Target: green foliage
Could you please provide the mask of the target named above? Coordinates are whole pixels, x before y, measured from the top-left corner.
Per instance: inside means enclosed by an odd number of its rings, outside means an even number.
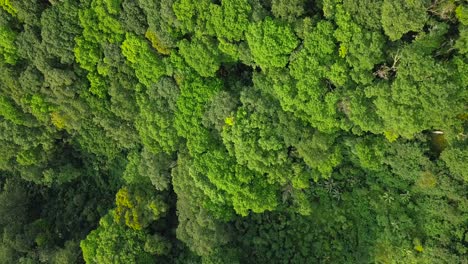
[[[24,115],[20,110],[15,107],[14,103],[6,97],[2,96],[1,98],[0,96],[0,115],[4,118],[18,125],[20,125],[24,123]]]
[[[289,68],[291,78],[281,72],[276,73],[271,77],[274,81],[273,85],[265,83],[260,85],[273,86],[274,91],[284,110],[292,113],[298,118],[308,122],[322,131],[330,131],[340,126],[336,109],[337,97],[337,92],[330,89],[332,85],[339,86],[343,85],[347,82],[345,72],[346,68],[342,60],[338,55],[338,49],[333,36],[333,25],[328,22],[320,22],[314,27],[305,29],[304,47],[291,58],[291,64]],[[254,79],[260,83],[262,79]]]
[[[241,215],[246,216],[249,211],[258,212],[262,212],[266,210],[272,210],[276,207],[278,203],[276,195],[277,188],[266,179],[259,173],[254,170],[251,170],[241,165],[236,165],[235,160],[229,157],[229,153],[223,149],[211,150],[194,161],[192,176],[195,181],[201,181],[200,188],[204,191],[208,192],[212,203],[231,203],[234,210]],[[221,191],[226,193],[226,198],[220,200],[215,193]],[[206,173],[206,179],[202,176]],[[228,214],[228,211],[223,214]]]
[[[163,1],[143,0],[138,0],[139,5],[144,12],[149,27],[146,32],[151,35],[146,37],[151,41],[154,48],[162,54],[168,54],[172,48],[176,46],[177,39],[181,34],[178,28],[180,24],[173,10],[173,5],[178,1],[172,0]]]
[[[265,69],[267,68],[276,67],[280,68],[286,66],[289,60],[289,54],[298,46],[298,40],[291,28],[286,24],[281,23],[270,18],[264,18],[266,20],[249,25],[248,31],[246,33],[246,39],[252,54],[254,60],[256,64]]]
[[[191,154],[201,153],[208,149],[211,144],[215,139],[211,137],[208,128],[202,125],[203,116],[207,108],[207,104],[221,88],[221,82],[217,79],[203,79],[199,77],[196,77],[192,79],[183,80],[180,86],[180,94],[177,100],[177,111],[175,114],[175,127],[179,135],[187,140],[187,147]]]
[[[172,168],[174,166],[174,162],[169,155],[162,153],[156,154],[144,148],[141,153],[133,152],[128,155],[128,163],[123,176],[122,176],[126,183],[135,185],[144,183],[147,184],[151,183],[156,189],[161,191],[169,189],[171,167]]]
[[[304,14],[305,10],[304,11],[305,1],[303,0],[286,1],[284,0],[273,0],[271,5],[271,9],[274,16],[281,19],[285,20],[289,22],[293,22]]]
[[[455,46],[459,51],[462,54],[468,54],[468,49],[466,48],[468,45],[468,26],[461,26],[459,30],[460,30],[459,37],[456,42],[455,45]]]
[[[147,239],[144,246],[144,250],[149,253],[151,254],[158,255],[166,255],[169,251],[171,247],[171,244],[163,237],[156,234]]]
[[[67,241],[65,244],[64,248],[62,248],[58,250],[52,255],[51,259],[51,263],[56,264],[61,264],[72,263],[78,261],[80,258],[79,254],[78,254],[80,250],[79,247],[79,243],[78,243],[74,241]]]
[[[7,27],[8,26],[0,25],[0,55],[2,56],[2,60],[6,63],[11,64],[15,64],[18,58],[17,51],[16,47],[14,43],[17,34],[12,29]]]
[[[374,102],[377,108],[377,113],[383,120],[386,131],[390,131],[406,138],[412,138],[415,134],[427,129],[443,129],[455,125],[459,122],[455,116],[463,112],[463,89],[457,85],[449,65],[437,63],[434,59],[414,49],[408,48],[402,51],[396,79],[392,84],[379,87],[369,87],[366,91],[367,96],[375,96]]]
[[[120,9],[119,0],[115,1],[111,0],[93,0],[91,3],[90,9],[80,10],[79,15],[80,23],[83,28],[83,36],[91,40],[93,39],[99,41],[107,41],[111,43],[114,43],[122,41],[123,35],[124,32],[120,23],[114,16]]]
[[[116,195],[116,207],[114,216],[116,222],[123,223],[129,227],[136,230],[140,230],[147,227],[151,222],[160,218],[167,210],[167,206],[164,202],[161,196],[153,196],[152,190],[142,187],[136,186],[134,187],[124,187],[119,190]]]
[[[211,17],[210,20],[213,25],[216,35],[220,39],[226,39],[229,41],[238,41],[244,39],[244,34],[248,27],[249,23],[249,16],[252,8],[248,0],[225,0],[221,2],[221,6],[217,5],[211,5],[210,8]]]
[[[80,33],[80,29],[78,21],[78,5],[72,1],[66,1],[58,5],[56,5],[44,11],[41,16],[41,35],[43,44],[49,53],[60,58],[61,62],[67,64],[73,63],[74,59],[74,55],[73,51],[75,46],[75,42],[74,38]]]
[[[221,63],[222,56],[216,45],[216,42],[206,37],[198,38],[191,41],[183,40],[178,44],[180,51],[180,53],[187,63],[190,66],[197,71],[197,73],[204,77],[210,77],[214,76],[216,72],[219,68]]]
[[[468,25],[468,7],[465,5],[459,5],[456,9],[455,11],[457,19],[464,25]]]
[[[76,46],[74,50],[75,58],[82,68],[92,72],[99,61],[101,54],[99,47],[97,44],[87,40],[81,36],[75,38]]]
[[[382,26],[387,36],[393,41],[400,39],[405,33],[412,31],[417,32],[421,31],[428,18],[427,13],[427,9],[429,2],[425,0],[421,1],[391,0],[384,0],[382,6]]]
[[[194,31],[198,31],[203,34],[213,35],[214,29],[209,21],[211,12],[210,13],[211,0],[203,0],[199,1],[191,0],[175,0],[172,6],[173,11],[179,24],[179,30],[185,33]]]
[[[0,0],[0,263],[370,263],[465,263],[467,252],[468,201],[466,195],[467,169],[468,30],[465,0],[290,0],[49,0]]]
[[[141,83],[148,87],[157,82],[160,77],[164,75],[166,70],[164,62],[161,57],[157,56],[151,49],[148,43],[143,39],[136,36],[132,34],[127,34],[125,40],[122,44],[122,53],[130,63],[132,68],[134,69],[137,77]]]
[[[4,0],[0,1],[0,7],[4,10],[11,14],[11,15],[15,15],[17,12],[17,10],[12,5],[10,1],[8,0]]]
[[[464,182],[468,181],[468,177],[466,165],[467,165],[468,154],[466,146],[462,145],[458,147],[451,147],[444,150],[441,155],[441,159],[445,162],[450,171],[455,177],[464,181]]]
[[[377,30],[382,27],[381,22],[381,17],[383,0],[343,0],[343,6],[345,11],[350,14],[351,17],[356,23],[365,28],[373,30]]]
[[[152,255],[144,250],[144,244],[147,238],[144,231],[129,229],[120,225],[116,222],[114,222],[113,212],[111,211],[100,220],[98,228],[90,233],[80,244],[83,254],[84,260],[88,263],[152,263]]]
[[[184,242],[194,252],[202,257],[206,257],[215,254],[217,248],[224,247],[230,240],[227,225],[212,217],[208,211],[203,206],[207,201],[207,197],[203,194],[204,190],[200,189],[197,185],[194,185],[194,179],[190,172],[191,163],[190,158],[186,153],[181,153],[178,158],[178,165],[173,171],[172,176],[172,180],[174,188],[174,192],[178,195],[177,208],[180,221],[177,227],[177,238]]]
[[[125,31],[133,32],[139,35],[144,34],[147,26],[146,17],[142,10],[138,4],[138,1],[123,1],[122,5],[122,9],[120,13],[119,20],[120,20]]]
[[[383,47],[385,43],[382,35],[378,32],[371,32],[363,29],[358,25],[352,22],[351,17],[341,6],[337,6],[336,9],[335,20],[338,27],[334,34],[336,38],[340,43],[340,57],[345,58],[352,70],[350,74],[351,78],[357,83],[361,83],[366,84],[371,82],[373,78],[372,71],[376,64],[383,62]]]
[[[270,183],[280,182],[284,184],[286,181],[285,176],[289,176],[285,172],[290,165],[288,161],[287,146],[285,145],[281,136],[278,132],[279,128],[266,125],[272,123],[278,125],[278,118],[275,114],[275,110],[277,111],[271,103],[273,99],[267,100],[261,100],[257,99],[265,96],[260,93],[247,92],[241,95],[241,101],[244,105],[238,108],[235,118],[235,125],[224,128],[223,135],[224,142],[231,154],[235,156],[238,163],[268,177],[264,180]]]
[[[142,142],[148,149],[154,152],[164,151],[169,153],[175,150],[180,141],[174,126],[174,113],[176,112],[177,108],[176,102],[179,95],[179,89],[172,79],[164,77],[160,79],[157,83],[152,85],[145,90],[137,94],[137,102],[140,109],[140,116],[137,118],[136,127],[140,134]],[[160,114],[156,115],[154,113],[155,109]]]

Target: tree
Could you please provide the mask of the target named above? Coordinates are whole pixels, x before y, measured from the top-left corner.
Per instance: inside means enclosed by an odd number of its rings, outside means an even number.
[[[41,35],[43,44],[49,54],[52,54],[60,58],[61,63],[68,64],[72,64],[74,61],[74,57],[75,37],[79,36],[80,30],[78,19],[78,8],[77,4],[71,1],[65,1],[58,5],[55,5],[45,10],[41,16]]]
[[[193,184],[194,180],[190,174],[190,168],[191,164],[190,157],[185,153],[180,153],[178,159],[178,166],[173,170],[172,179],[175,193],[178,195],[177,210],[179,217],[179,224],[177,228],[177,238],[182,241],[194,252],[198,255],[206,258],[215,253],[217,249],[226,245],[230,240],[230,233],[226,224],[212,217],[209,212],[204,207],[208,201],[207,200],[203,190]]]
[[[183,33],[193,32],[197,31],[205,35],[214,35],[214,29],[213,25],[210,20],[210,11],[211,1],[207,0],[198,1],[190,0],[178,0],[173,2],[172,8],[175,16],[178,22],[178,26],[179,30]]]
[[[177,110],[175,114],[175,124],[174,124],[179,136],[184,137],[187,141],[187,147],[190,153],[193,155],[204,152],[210,145],[215,144],[216,138],[211,137],[210,129],[202,125],[203,117],[207,109],[207,105],[221,88],[222,84],[220,80],[216,78],[203,78],[196,76],[189,76],[180,83],[180,94],[177,100]]]
[[[279,70],[276,72],[272,71],[267,78],[260,75],[255,75],[254,81],[259,86],[267,87],[264,89],[273,89],[276,98],[280,101],[282,109],[293,114],[298,118],[309,123],[315,127],[322,131],[331,131],[335,130],[342,125],[339,119],[336,107],[339,94],[339,89],[334,88],[344,86],[348,81],[348,76],[344,74],[347,70],[345,63],[338,55],[338,48],[333,35],[334,29],[332,24],[328,22],[320,22],[313,28],[305,27],[304,32],[305,32],[304,47],[297,52],[291,59],[289,70],[290,77]]]
[[[130,31],[135,33],[139,35],[143,35],[146,31],[147,25],[146,17],[143,11],[138,4],[138,1],[123,1],[122,6],[122,11],[119,19],[124,28],[126,32]]]
[[[129,227],[136,230],[141,230],[145,228],[154,221],[157,220],[165,214],[168,209],[161,195],[153,196],[154,194],[149,187],[135,186],[124,187],[119,190],[116,195],[116,207],[114,216],[117,223],[123,223]]]
[[[298,40],[290,27],[286,24],[281,23],[268,17],[262,21],[249,25],[248,31],[246,33],[246,39],[252,53],[255,63],[263,69],[274,67],[280,68],[286,66],[289,60],[289,54],[298,46]]]
[[[464,54],[468,54],[468,49],[466,49],[468,42],[468,26],[461,26],[460,29],[460,35],[456,42],[455,46],[459,51],[460,53]]]
[[[252,8],[248,0],[225,0],[221,2],[221,6],[217,5],[211,5],[210,8],[211,17],[210,18],[211,23],[213,23],[215,32],[218,39],[225,39],[229,41],[239,41],[245,39],[244,34],[248,27],[249,22],[249,18]]]
[[[167,77],[163,77],[156,83],[137,93],[137,103],[140,109],[140,113],[136,121],[136,127],[139,132],[142,142],[147,148],[153,152],[159,152],[163,151],[169,153],[175,150],[180,143],[180,139],[178,135],[174,124],[175,120],[175,114],[177,110],[177,101],[180,93],[179,88],[173,80]],[[154,115],[155,110],[160,114]]]
[[[139,81],[147,87],[151,86],[152,84],[156,83],[161,76],[165,75],[166,69],[164,62],[159,56],[152,51],[148,43],[144,40],[130,33],[127,32],[125,40],[122,44],[122,53],[126,58],[129,62],[131,66],[135,71],[135,73]]]
[[[347,13],[349,13],[354,21],[359,25],[368,29],[375,30],[382,28],[381,21],[381,17],[383,0],[357,0],[359,1],[353,0],[343,0],[343,6]]]
[[[463,104],[460,100],[464,99],[463,91],[457,83],[455,74],[451,74],[450,65],[437,63],[433,58],[423,54],[420,50],[408,48],[401,52],[401,57],[395,81],[390,85],[384,84],[379,87],[375,86],[366,89],[366,95],[369,97],[374,97],[374,103],[377,109],[377,113],[382,119],[384,123],[386,133],[392,133],[408,138],[412,138],[415,134],[428,129],[449,129],[454,126],[458,126],[456,116],[463,111]]]
[[[238,108],[235,116],[233,116],[233,124],[225,126],[222,133],[223,141],[231,155],[235,156],[238,164],[245,165],[250,169],[266,176],[265,182],[273,183],[285,183],[287,174],[283,173],[291,166],[288,157],[288,147],[278,131],[278,118],[276,114],[281,109],[275,109],[273,103],[273,99],[260,100],[266,96],[252,89],[240,95],[243,106]],[[275,124],[272,126],[268,126],[269,123]]]
[[[11,64],[15,64],[18,58],[17,51],[16,47],[14,43],[17,34],[10,28],[5,25],[0,25],[0,35],[1,39],[0,44],[0,55],[2,56],[2,60],[6,63]]]
[[[393,41],[400,39],[404,34],[410,32],[410,31],[417,32],[421,31],[427,20],[427,8],[430,1],[411,1],[397,0],[399,1],[384,0],[382,6],[382,21],[381,19],[382,26],[387,36]]]
[[[467,252],[467,177],[468,25],[466,0],[289,0],[48,0],[0,0],[0,263],[391,263],[465,263]]]
[[[217,46],[215,41],[207,37],[201,37],[191,40],[193,41],[182,40],[178,43],[180,54],[191,67],[196,70],[198,74],[203,77],[213,77],[220,66],[222,61],[222,55]]]
[[[144,250],[144,244],[147,238],[147,234],[143,231],[130,229],[122,226],[114,221],[113,211],[111,211],[99,221],[99,227],[88,235],[85,240],[81,241],[80,245],[83,252],[83,256],[86,263],[153,263],[153,259],[152,255]]]
[[[286,1],[284,0],[273,0],[271,5],[271,9],[274,16],[280,19],[282,19],[288,22],[293,22],[302,16],[305,12],[305,0]]]
[[[0,7],[11,15],[16,15],[17,11],[16,9],[9,0],[5,0],[0,3]]]
[[[181,36],[180,23],[177,19],[173,7],[176,1],[172,0],[164,1],[138,0],[139,5],[145,13],[147,22],[149,27],[146,31],[145,35],[151,42],[153,47],[161,54],[166,55],[170,54],[171,50],[176,47],[177,40]]]
[[[384,58],[383,54],[384,38],[380,33],[370,31],[363,29],[357,24],[352,21],[351,16],[340,4],[336,8],[335,20],[338,27],[334,34],[335,38],[340,42],[339,51],[339,56],[345,58],[352,71],[350,75],[355,83],[369,84],[374,78],[372,71],[378,63],[383,62]]]
[[[138,169],[139,174],[148,177],[153,185],[153,187],[160,191],[168,190],[170,187],[171,169],[175,166],[175,162],[174,157],[168,155],[164,153],[155,154],[145,149],[142,150],[140,162]]]
[[[464,181],[464,182],[468,181],[468,176],[466,167],[468,156],[467,150],[461,144],[460,146],[456,146],[445,149],[441,154],[441,158],[446,164],[453,176]]]

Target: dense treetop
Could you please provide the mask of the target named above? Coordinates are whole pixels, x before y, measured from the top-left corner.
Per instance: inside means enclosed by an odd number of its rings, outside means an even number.
[[[468,1],[462,0],[51,0],[0,0],[0,263],[42,263],[348,263],[468,263]]]

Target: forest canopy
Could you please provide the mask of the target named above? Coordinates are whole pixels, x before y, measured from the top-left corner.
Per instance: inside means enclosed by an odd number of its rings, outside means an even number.
[[[468,263],[468,0],[28,0],[0,0],[0,264],[144,263],[378,263],[382,264],[413,263]]]

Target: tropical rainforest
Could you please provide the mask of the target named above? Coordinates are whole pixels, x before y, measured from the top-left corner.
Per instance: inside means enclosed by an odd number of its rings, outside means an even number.
[[[0,0],[0,263],[104,264],[189,263],[219,264],[252,263],[293,263],[468,264],[468,0]]]

